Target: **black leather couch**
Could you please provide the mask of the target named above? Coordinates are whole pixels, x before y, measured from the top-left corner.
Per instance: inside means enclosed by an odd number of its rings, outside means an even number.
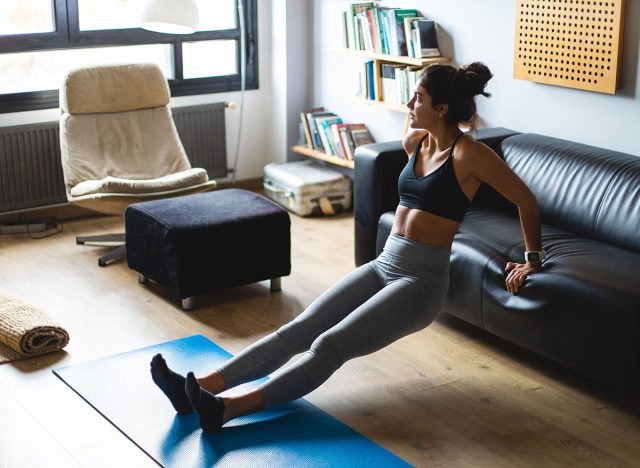
[[[640,157],[535,134],[522,134],[502,128],[479,130],[473,137],[493,148],[535,193],[541,210],[543,243],[548,255],[541,272],[530,277],[517,296],[510,295],[504,285],[506,274],[503,269],[507,261],[523,262],[524,242],[516,208],[486,185],[482,185],[454,239],[451,257],[451,284],[444,311],[527,349],[547,357],[581,373],[614,386],[638,390],[640,381]],[[398,200],[397,179],[408,158],[399,141],[361,146],[355,152],[355,255],[358,266],[371,260],[380,252],[391,229]]]

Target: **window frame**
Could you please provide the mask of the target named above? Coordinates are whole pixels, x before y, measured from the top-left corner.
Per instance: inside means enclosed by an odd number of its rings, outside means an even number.
[[[53,0],[55,32],[0,36],[0,53],[12,53],[64,49],[154,44],[173,44],[172,51],[174,78],[168,80],[172,96],[181,96],[236,91],[240,89],[240,28],[212,31],[204,31],[186,35],[158,33],[137,28],[104,30],[81,31],[79,27],[78,0]],[[239,41],[236,51],[236,63],[239,69],[237,74],[205,78],[183,79],[182,42],[188,42],[223,39]],[[59,107],[59,89],[6,94],[0,94],[0,113],[26,111]],[[257,0],[244,0],[246,46],[246,89],[258,89],[259,85],[258,73]],[[236,19],[238,14],[236,7]]]

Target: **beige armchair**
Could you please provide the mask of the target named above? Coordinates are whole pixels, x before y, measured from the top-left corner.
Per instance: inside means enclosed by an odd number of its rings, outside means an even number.
[[[202,168],[192,168],[179,138],[169,106],[170,95],[167,81],[156,64],[130,64],[102,66],[76,69],[68,74],[60,91],[60,103],[62,114],[60,121],[60,139],[63,173],[69,202],[101,213],[122,215],[129,204],[146,200],[171,197],[214,189],[216,185]],[[77,236],[77,244],[113,246],[117,249],[99,258],[99,265],[104,266],[111,261],[125,255],[124,233],[93,236]]]

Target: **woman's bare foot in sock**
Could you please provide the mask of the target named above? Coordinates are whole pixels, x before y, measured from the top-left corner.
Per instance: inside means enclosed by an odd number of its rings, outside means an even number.
[[[199,418],[201,428],[206,432],[215,432],[220,430],[224,422],[223,418],[225,406],[223,399],[212,394],[206,390],[202,389],[199,384],[193,373],[189,372],[186,378],[185,391],[191,405]]]
[[[150,364],[152,379],[168,398],[177,412],[180,414],[187,414],[192,412],[192,407],[185,391],[185,386],[186,378],[170,370],[161,354],[157,354],[152,359]]]

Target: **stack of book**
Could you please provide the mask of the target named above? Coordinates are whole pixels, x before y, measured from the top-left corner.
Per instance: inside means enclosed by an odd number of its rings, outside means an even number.
[[[365,99],[372,100],[381,101],[400,106],[406,105],[412,96],[422,68],[418,66],[408,66],[399,64],[387,63],[381,63],[379,72],[380,82],[378,87],[375,86],[375,77],[373,73],[374,61],[372,60],[364,63],[363,69],[359,72],[359,96]]]
[[[364,123],[343,123],[342,119],[334,113],[327,111],[323,106],[306,110],[300,114],[301,121],[307,146],[311,149],[333,155],[346,160],[352,160],[356,147],[375,142]]]
[[[344,46],[348,48],[383,54],[421,58],[441,56],[436,35],[436,23],[424,17],[415,9],[407,9],[384,7],[378,7],[376,2],[352,3],[343,14]]]

